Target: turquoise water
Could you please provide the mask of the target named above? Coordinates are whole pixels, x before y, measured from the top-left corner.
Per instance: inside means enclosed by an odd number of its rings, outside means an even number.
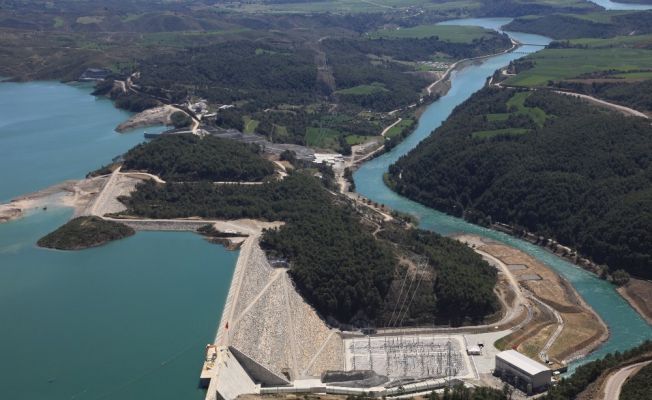
[[[603,7],[608,10],[647,10],[652,9],[652,5],[646,4],[631,4],[614,2],[609,0],[589,0],[598,5]]]
[[[392,151],[364,164],[354,175],[356,191],[376,202],[387,205],[396,210],[409,213],[417,217],[421,227],[446,235],[458,233],[468,233],[477,234],[503,242],[524,251],[550,266],[566,278],[603,319],[610,328],[611,334],[609,340],[595,352],[572,365],[572,367],[612,351],[629,349],[647,338],[652,338],[652,329],[617,293],[611,285],[539,247],[504,234],[477,226],[439,212],[402,197],[385,186],[382,179],[389,166],[423,140],[447,118],[455,107],[471,96],[475,92],[483,87],[485,80],[497,69],[522,56],[522,54],[506,54],[488,59],[453,74],[451,90],[439,100],[428,107],[421,117],[415,131],[402,143],[396,147]],[[545,44],[550,40],[540,36],[508,33],[522,43]],[[486,20],[472,20],[472,24],[493,28],[504,25],[505,19],[490,19]],[[531,46],[523,46],[518,52],[532,52],[539,48]],[[452,21],[457,24],[463,24],[463,21]]]
[[[110,100],[90,96],[91,89],[89,85],[66,85],[54,82],[31,82],[27,83],[0,83],[0,202],[5,202],[11,198],[38,190],[67,179],[81,178],[88,172],[105,164],[143,140],[143,128],[124,134],[117,134],[113,128],[129,117],[129,113],[114,108]],[[148,131],[159,131],[163,128],[149,128]]]
[[[0,399],[24,400],[43,399],[121,399],[203,399],[204,391],[197,388],[205,344],[213,341],[238,254],[209,243],[193,233],[141,232],[132,237],[100,247],[74,252],[44,250],[35,246],[36,240],[65,222],[72,214],[68,208],[51,208],[46,211],[40,210],[23,219],[0,225]],[[48,186],[66,178],[78,178],[142,140],[142,131],[124,135],[112,132],[114,126],[129,115],[113,108],[110,102],[89,97],[89,89],[53,83],[36,82],[24,84],[0,84],[0,198],[4,199]]]

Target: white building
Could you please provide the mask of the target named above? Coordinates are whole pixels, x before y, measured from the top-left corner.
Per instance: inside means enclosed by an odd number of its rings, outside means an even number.
[[[495,359],[496,363],[495,370],[495,375],[510,383],[528,393],[543,391],[550,387],[552,376],[552,371],[546,366],[514,350],[507,350],[496,355]]]

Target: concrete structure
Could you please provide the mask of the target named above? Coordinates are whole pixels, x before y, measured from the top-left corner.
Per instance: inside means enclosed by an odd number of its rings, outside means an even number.
[[[514,350],[507,350],[496,355],[496,359],[495,374],[510,383],[528,393],[537,392],[545,390],[550,386],[552,377],[552,370],[546,366]]]
[[[481,349],[479,346],[475,345],[469,345],[471,346],[467,346],[466,353],[467,351],[467,355],[481,355]]]

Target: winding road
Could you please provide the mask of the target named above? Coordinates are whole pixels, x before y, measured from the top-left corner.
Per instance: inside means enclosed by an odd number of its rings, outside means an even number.
[[[622,387],[627,380],[641,369],[652,362],[652,360],[648,360],[624,367],[609,376],[604,387],[603,395],[602,399],[607,400],[615,400],[619,399]]]

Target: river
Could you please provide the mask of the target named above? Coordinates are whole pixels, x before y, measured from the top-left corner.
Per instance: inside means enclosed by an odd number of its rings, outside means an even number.
[[[0,225],[0,398],[16,400],[51,399],[204,399],[205,392],[197,387],[206,344],[213,341],[238,254],[209,243],[193,233],[141,232],[132,237],[96,248],[73,252],[45,250],[34,246],[39,238],[64,223],[71,215],[71,209],[50,207],[47,211],[38,210],[23,219]],[[65,179],[80,178],[143,140],[142,130],[120,135],[112,129],[130,114],[114,108],[110,101],[90,96],[89,85],[68,85],[52,82],[0,83],[0,201],[46,187]]]
[[[610,0],[589,0],[598,5],[603,7],[607,10],[648,10],[652,9],[652,4],[646,4],[624,3],[614,2]]]
[[[354,178],[357,192],[376,202],[384,204],[396,210],[412,214],[418,218],[420,227],[446,235],[461,233],[476,234],[502,242],[519,249],[533,256],[558,272],[569,281],[610,327],[610,339],[589,356],[581,359],[571,365],[571,371],[578,365],[617,350],[622,351],[633,347],[648,338],[652,338],[652,329],[622,298],[610,284],[541,248],[505,234],[474,225],[421,205],[397,194],[384,185],[383,176],[389,166],[427,137],[450,115],[454,108],[484,86],[485,81],[495,70],[506,65],[511,61],[542,48],[528,45],[520,47],[517,52],[492,57],[456,72],[452,74],[450,91],[437,101],[428,106],[420,118],[414,132],[391,151],[362,165],[354,174]],[[477,25],[496,30],[511,20],[503,18],[449,20],[444,24]],[[507,33],[522,43],[546,45],[551,39],[542,36],[512,32]]]

